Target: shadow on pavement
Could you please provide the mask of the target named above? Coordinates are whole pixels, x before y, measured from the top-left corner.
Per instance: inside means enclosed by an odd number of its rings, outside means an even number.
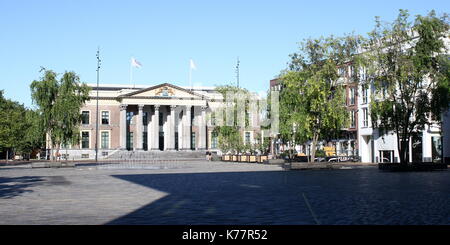
[[[35,185],[39,182],[43,181],[45,180],[41,177],[35,176],[24,176],[22,177],[0,177],[0,198],[12,198],[20,195],[27,192],[32,192],[32,190],[26,189]]]
[[[142,174],[132,175],[113,175],[113,177],[167,193],[168,195],[107,223],[113,225],[120,224],[191,225],[219,224],[223,225],[322,224],[450,224],[450,172],[432,173],[380,173],[376,168],[355,170],[295,171],[233,172],[219,173]]]

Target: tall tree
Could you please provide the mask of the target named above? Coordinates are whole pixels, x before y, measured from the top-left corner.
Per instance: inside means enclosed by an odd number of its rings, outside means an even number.
[[[90,88],[80,82],[79,77],[73,72],[65,72],[60,80],[57,79],[57,74],[50,70],[43,69],[45,75],[39,80],[33,81],[31,85],[32,95],[33,102],[38,106],[38,110],[42,118],[44,131],[50,136],[52,148],[57,147],[57,154],[62,144],[78,144],[79,140],[79,126],[81,122],[81,115],[80,110],[83,105],[89,98],[89,92]]]
[[[283,88],[280,95],[280,132],[283,139],[292,143],[293,139],[297,143],[311,141],[310,157],[310,161],[314,162],[317,145],[318,141],[336,134],[347,125],[349,116],[345,106],[345,93],[343,85],[339,80],[338,67],[351,60],[356,53],[358,46],[361,41],[360,37],[353,35],[347,35],[346,37],[337,38],[332,36],[327,38],[309,39],[301,43],[300,52],[292,54],[289,69],[282,74],[281,79]]]
[[[409,141],[413,133],[424,129],[425,125],[430,124],[434,121],[441,121],[441,113],[449,107],[449,59],[445,45],[444,38],[448,38],[449,24],[447,14],[438,18],[433,10],[426,16],[416,16],[414,22],[410,21],[408,10],[400,10],[397,19],[391,23],[382,23],[380,19],[376,17],[376,25],[373,31],[369,33],[369,39],[365,46],[364,63],[367,69],[368,78],[373,80],[376,89],[370,106],[373,125],[384,132],[392,131],[396,132],[398,149],[401,164],[408,164],[408,149]]]
[[[239,153],[245,149],[243,139],[240,131],[246,127],[249,123],[249,118],[246,116],[249,111],[249,103],[250,93],[245,89],[230,85],[226,85],[224,86],[219,86],[215,89],[222,94],[225,104],[225,106],[216,110],[216,115],[220,116],[219,121],[219,125],[215,127],[214,132],[218,137],[218,147],[225,153],[233,150],[235,153]]]
[[[14,155],[14,153],[21,145],[23,141],[27,127],[25,119],[25,113],[26,111],[23,105],[22,105],[17,102],[4,98],[3,94],[3,90],[0,90],[0,150],[6,153],[6,158],[8,159],[10,154]]]

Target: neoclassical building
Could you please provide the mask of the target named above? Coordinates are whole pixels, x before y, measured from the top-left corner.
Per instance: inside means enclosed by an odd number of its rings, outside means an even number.
[[[141,86],[102,84],[98,87],[98,114],[96,116],[97,94],[97,84],[88,84],[92,89],[90,93],[90,99],[81,110],[82,120],[80,131],[81,140],[79,145],[61,147],[61,154],[66,154],[68,159],[76,159],[80,158],[89,159],[95,158],[95,151],[96,121],[98,116],[98,158],[106,158],[118,151],[191,151],[218,150],[218,140],[213,131],[216,124],[215,111],[223,105],[223,96],[212,87],[181,87],[166,83],[153,86]],[[243,142],[251,144],[255,143],[255,134],[259,132],[258,118],[254,116],[252,126],[242,130]]]

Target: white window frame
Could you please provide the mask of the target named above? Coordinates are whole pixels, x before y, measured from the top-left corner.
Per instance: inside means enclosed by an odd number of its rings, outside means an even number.
[[[100,130],[99,133],[100,131],[99,138],[100,145],[99,149],[105,150],[110,149],[111,149],[111,130]],[[108,132],[108,148],[103,148],[102,145],[102,133],[104,132]]]
[[[355,128],[356,126],[356,112],[355,110],[351,110],[350,113],[351,118],[350,119],[350,128]]]
[[[80,142],[80,149],[91,149],[91,139],[92,137],[91,138],[92,133],[91,135],[91,130],[81,130],[80,135],[81,133]],[[89,143],[88,148],[83,148],[83,132],[88,132],[89,134],[89,141],[88,139]]]
[[[361,86],[362,90],[362,104],[367,104],[368,102],[368,96],[369,88],[369,84],[364,84]]]
[[[356,101],[356,95],[355,91],[356,91],[355,87],[349,87],[349,105],[355,105]]]
[[[83,124],[81,121],[81,125],[90,125],[91,123],[92,118],[90,117],[92,117],[91,114],[91,110],[87,110],[83,109],[82,111],[81,109],[81,114],[83,114],[83,112],[89,112],[89,118],[88,116],[89,123],[87,124]]]
[[[110,110],[101,110],[100,113],[100,125],[111,125],[111,114]],[[103,121],[103,112],[108,112],[108,124],[103,124],[102,119]]]
[[[362,108],[363,114],[363,125],[361,126],[365,127],[368,127],[369,125],[368,108],[366,107],[367,108]]]
[[[253,144],[253,131],[244,131],[243,136],[244,145],[245,144],[247,144],[246,139],[246,133],[250,133],[250,142],[248,143]]]

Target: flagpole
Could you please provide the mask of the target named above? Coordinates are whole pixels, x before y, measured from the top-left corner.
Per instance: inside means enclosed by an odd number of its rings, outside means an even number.
[[[130,62],[130,87],[132,84],[132,62]]]
[[[193,90],[192,83],[192,69],[190,64],[189,73],[189,81],[191,89],[192,90]]]

